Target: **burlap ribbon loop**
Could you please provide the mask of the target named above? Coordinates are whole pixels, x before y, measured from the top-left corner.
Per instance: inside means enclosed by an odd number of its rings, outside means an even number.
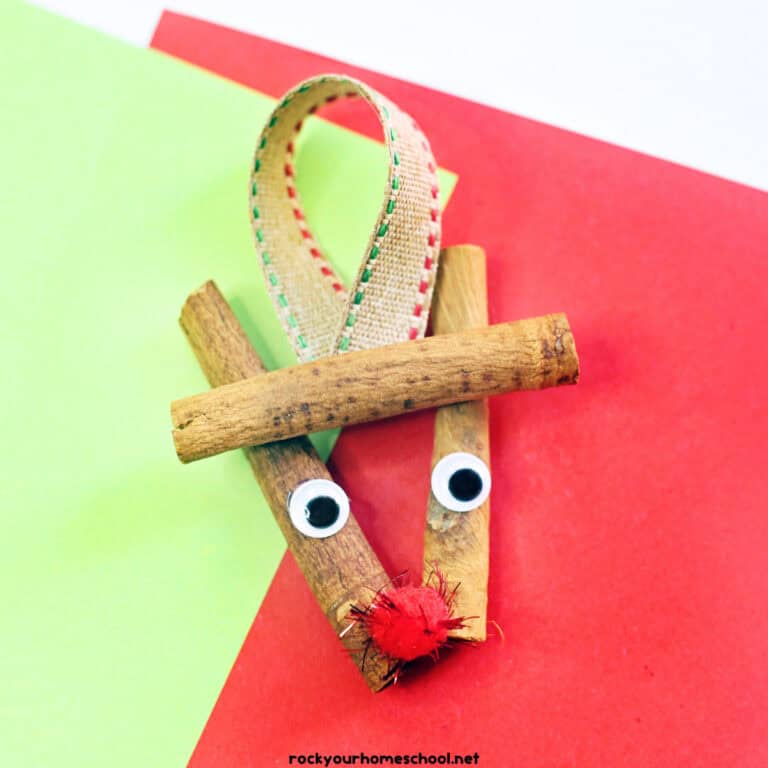
[[[359,81],[336,75],[328,75],[308,80],[291,90],[274,110],[260,136],[252,167],[250,203],[256,246],[271,295],[283,325],[301,361],[417,338],[424,335],[437,265],[440,236],[439,194],[435,163],[427,140],[413,119],[386,98]],[[389,173],[382,205],[351,291],[343,286],[309,231],[295,183],[293,159],[295,140],[305,117],[338,98],[363,97],[375,110],[382,125],[389,154]]]

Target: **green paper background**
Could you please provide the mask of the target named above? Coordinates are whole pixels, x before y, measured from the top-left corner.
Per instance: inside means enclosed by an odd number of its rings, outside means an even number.
[[[185,764],[283,553],[283,542],[239,451],[184,467],[176,460],[170,436],[169,401],[207,387],[176,321],[184,297],[208,278],[214,277],[269,366],[294,362],[266,294],[253,250],[247,212],[247,180],[253,144],[274,101],[150,51],[135,49],[23,4],[0,6],[4,51],[1,72],[3,185],[0,189],[2,400],[1,558],[0,757],[1,766],[172,766]],[[379,206],[387,172],[383,146],[314,118],[308,122],[297,164],[298,180],[310,220],[342,275],[352,276]],[[333,156],[336,176],[319,175],[323,157]],[[449,193],[456,177],[441,171],[443,194]],[[334,435],[326,436],[319,447],[327,453]]]

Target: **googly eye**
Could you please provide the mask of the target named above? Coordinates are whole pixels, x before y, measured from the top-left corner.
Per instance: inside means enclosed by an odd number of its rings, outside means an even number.
[[[454,452],[443,457],[434,467],[431,477],[432,492],[439,503],[447,509],[457,512],[467,512],[480,506],[489,496],[491,485],[490,471],[486,463],[475,455],[464,452]]]
[[[294,527],[306,536],[314,538],[324,538],[332,536],[342,529],[349,519],[350,509],[348,496],[338,484],[326,479],[312,479],[299,484],[290,495],[288,501],[289,516]]]

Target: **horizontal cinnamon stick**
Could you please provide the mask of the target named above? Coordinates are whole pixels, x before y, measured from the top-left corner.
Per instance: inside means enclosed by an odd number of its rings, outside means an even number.
[[[389,579],[352,514],[344,527],[331,537],[319,539],[307,537],[297,530],[290,520],[287,507],[288,496],[300,483],[313,478],[331,479],[327,470],[306,436],[246,449],[246,454],[255,475],[292,554],[334,631],[338,635],[349,626],[348,615],[351,605],[366,606],[375,591],[389,584]],[[213,282],[209,281],[189,296],[181,312],[180,322],[210,384],[215,387],[248,377],[268,375],[230,308]],[[357,631],[346,632],[342,639],[371,689],[380,690],[390,681],[386,679],[389,663],[371,648],[364,654],[365,641]]]
[[[242,380],[171,403],[175,447],[181,462],[189,462],[248,445],[260,444],[327,429],[386,418],[410,411],[477,399],[514,390],[529,390],[577,382],[578,360],[571,332],[564,314],[549,315],[329,357]]]
[[[470,511],[456,511],[446,508],[430,491],[424,540],[424,580],[428,581],[432,576],[435,565],[444,573],[450,586],[458,585],[454,605],[454,615],[465,617],[464,626],[451,632],[451,636],[479,642],[486,639],[487,590],[489,570],[489,527],[490,507],[488,499]],[[442,250],[432,309],[432,324],[435,335],[488,326],[485,257],[483,250],[475,246],[457,246]],[[432,468],[449,453],[460,452],[472,454],[490,466],[488,415],[487,401],[483,399],[444,406],[436,411]]]

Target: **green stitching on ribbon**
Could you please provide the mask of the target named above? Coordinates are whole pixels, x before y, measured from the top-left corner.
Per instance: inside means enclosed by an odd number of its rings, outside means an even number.
[[[365,95],[379,111],[383,118],[383,129],[391,151],[392,174],[390,184],[392,192],[384,207],[384,213],[374,236],[374,242],[370,247],[367,264],[363,265],[359,289],[353,295],[349,306],[351,310],[344,321],[346,330],[339,340],[337,346],[338,352],[350,349],[352,330],[356,323],[356,310],[364,301],[367,291],[365,286],[372,278],[376,259],[381,255],[382,239],[389,234],[390,219],[397,208],[398,198],[397,194],[404,182],[399,173],[402,166],[402,157],[393,144],[398,141],[398,131],[392,123],[392,116],[401,114],[395,109],[390,110],[384,102],[384,98],[375,92],[365,91]],[[275,127],[279,119],[285,119],[280,110],[285,108],[301,94],[312,90],[316,84],[329,82],[359,86],[356,82],[345,78],[324,77],[300,85],[292,92],[286,95],[280,103],[277,111],[272,113],[267,124],[267,129],[260,139],[257,154],[268,146],[269,130]],[[296,315],[290,312],[289,301],[285,293],[275,291],[271,294],[281,309],[285,324],[293,330],[291,335],[298,350],[308,350],[309,345],[306,337],[299,332],[300,326]],[[269,269],[272,262],[270,255],[264,251],[261,255],[269,283],[274,288],[282,288],[281,281],[277,274]],[[260,208],[253,204],[258,201],[251,199],[256,241],[261,244],[265,242],[265,234],[260,226]],[[256,156],[253,165],[253,174],[261,171],[262,159]],[[251,198],[256,198],[259,186],[252,177]],[[308,354],[302,354],[303,359],[308,359]]]

